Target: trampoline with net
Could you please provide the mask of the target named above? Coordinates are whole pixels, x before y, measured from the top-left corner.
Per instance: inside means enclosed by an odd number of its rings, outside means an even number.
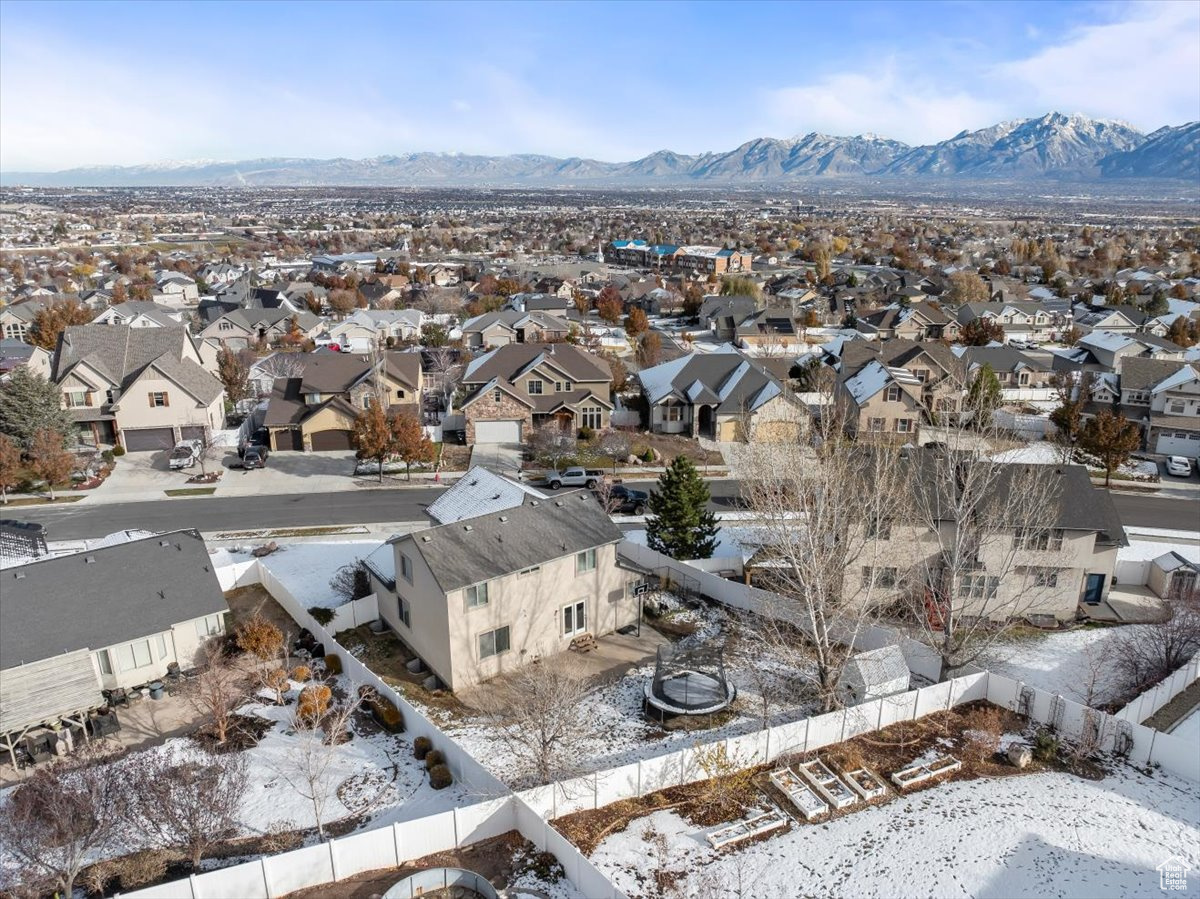
[[[728,707],[736,697],[736,687],[728,682],[723,662],[723,653],[721,647],[703,646],[686,650],[678,650],[669,646],[660,646],[657,651],[656,666],[652,680],[644,688],[645,710],[661,720],[668,716],[687,716],[713,714]]]

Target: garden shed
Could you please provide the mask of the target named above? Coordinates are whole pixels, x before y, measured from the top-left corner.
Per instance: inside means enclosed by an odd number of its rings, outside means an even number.
[[[910,671],[899,645],[889,645],[854,655],[848,660],[838,685],[849,701],[859,703],[908,691],[910,683]]]

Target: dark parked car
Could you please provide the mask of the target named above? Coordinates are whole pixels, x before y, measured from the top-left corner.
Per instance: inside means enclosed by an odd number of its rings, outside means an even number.
[[[246,449],[242,459],[242,465],[244,469],[256,469],[265,467],[266,462],[270,452],[266,446],[258,445],[251,445]]]
[[[270,442],[269,435],[269,431],[265,428],[259,428],[252,433],[250,437],[245,439],[239,443],[238,452],[239,458],[243,458],[250,447],[268,447]]]
[[[637,515],[644,514],[649,497],[648,493],[618,484],[610,487],[608,494],[608,508],[610,512],[630,513]]]

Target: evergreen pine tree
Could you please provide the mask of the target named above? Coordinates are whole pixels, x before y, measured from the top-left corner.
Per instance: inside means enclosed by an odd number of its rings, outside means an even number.
[[[680,560],[703,559],[710,558],[716,549],[718,527],[715,516],[707,507],[710,497],[709,488],[699,476],[691,461],[680,454],[660,476],[657,489],[652,492],[648,503],[651,513],[647,523],[647,537],[650,548]]]
[[[62,395],[58,386],[40,375],[31,372],[23,365],[13,371],[8,381],[0,386],[0,432],[9,435],[25,449],[29,448],[36,433],[41,430],[49,430],[64,436],[74,432],[74,425],[70,415],[62,404]]]

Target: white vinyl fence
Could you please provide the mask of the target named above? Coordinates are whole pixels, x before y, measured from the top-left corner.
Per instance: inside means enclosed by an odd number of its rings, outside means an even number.
[[[1139,724],[1150,717],[1200,678],[1200,655],[1197,655],[1170,676],[1137,697],[1116,713],[1115,717]]]

